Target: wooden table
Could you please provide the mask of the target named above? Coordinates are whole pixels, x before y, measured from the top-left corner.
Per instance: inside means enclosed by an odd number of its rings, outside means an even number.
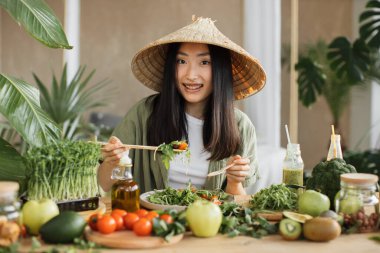
[[[242,252],[257,253],[327,253],[331,252],[336,253],[373,253],[380,252],[380,243],[367,239],[371,236],[375,235],[380,236],[380,232],[376,233],[364,234],[341,235],[335,240],[328,242],[313,242],[305,240],[291,241],[284,241],[280,235],[274,235],[268,236],[258,239],[244,236],[240,236],[233,238],[229,238],[224,235],[220,235],[210,238],[197,238],[188,233],[185,236],[179,243],[165,247],[153,249],[127,250],[125,249],[100,249],[95,251],[98,252],[110,253],[127,252],[150,253],[199,253],[203,252],[212,253],[238,253]],[[30,248],[30,240],[24,240],[21,244],[20,252],[29,252]],[[38,251],[45,251],[55,246],[53,245],[45,245]],[[109,199],[103,199],[107,210],[110,211],[110,203]]]
[[[327,253],[331,252],[336,253],[373,253],[380,252],[380,244],[368,239],[372,234],[362,234],[342,235],[333,241],[320,243],[303,240],[295,241],[285,241],[279,235],[269,236],[258,239],[242,236],[231,238],[221,235],[210,238],[197,238],[190,235],[192,234],[186,234],[183,240],[174,245],[155,249],[134,250],[112,249],[100,249],[95,251],[99,252],[110,253],[127,252],[150,253],[199,253],[203,252],[214,253],[241,253],[239,252],[259,253]],[[20,252],[29,252],[30,248],[30,241],[23,241]],[[39,251],[44,251],[55,246],[53,245],[44,245]]]

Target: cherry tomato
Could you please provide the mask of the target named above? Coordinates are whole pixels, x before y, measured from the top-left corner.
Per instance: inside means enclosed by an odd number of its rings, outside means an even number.
[[[128,212],[122,209],[113,209],[111,213],[111,215],[115,213],[121,216],[122,217],[124,217],[127,213]]]
[[[127,215],[123,217],[124,222],[124,226],[128,229],[131,230],[133,229],[133,225],[141,218],[135,213],[128,213]]]
[[[116,213],[113,213],[112,211],[111,215],[115,220],[116,224],[116,228],[117,232],[119,230],[123,230],[125,229],[123,217]]]
[[[163,220],[168,224],[169,224],[173,223],[173,219],[172,216],[171,216],[168,214],[162,214],[160,217],[161,220]]]
[[[116,229],[117,225],[115,220],[112,216],[107,214],[107,215],[102,216],[98,221],[97,224],[98,231],[104,234],[108,234],[114,232]]]
[[[26,238],[27,236],[27,230],[25,225],[20,225],[20,235],[22,238]]]
[[[182,150],[186,150],[188,148],[188,144],[185,142],[181,142],[179,145],[178,149]]]
[[[141,218],[139,221],[134,224],[133,229],[134,233],[139,236],[147,236],[151,234],[152,230],[152,222],[145,218]]]
[[[140,209],[134,212],[141,218],[145,217],[149,212],[147,210],[143,209]]]
[[[98,213],[94,213],[96,214],[92,214],[89,219],[88,222],[89,225],[92,230],[96,231],[98,230],[97,225],[98,220],[102,217],[102,215]]]
[[[158,213],[154,211],[152,211],[148,212],[148,214],[143,218],[145,218],[149,220],[154,220],[152,219],[157,218],[159,217]]]

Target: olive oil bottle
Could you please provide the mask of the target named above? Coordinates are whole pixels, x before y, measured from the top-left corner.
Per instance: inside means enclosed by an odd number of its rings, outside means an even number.
[[[132,171],[132,160],[128,157],[129,151],[126,151],[120,161],[118,167],[113,170],[112,179],[118,180],[113,184],[111,196],[112,200],[112,209],[122,209],[128,212],[133,212],[139,209],[140,207],[139,201],[140,191],[138,184],[133,180]]]

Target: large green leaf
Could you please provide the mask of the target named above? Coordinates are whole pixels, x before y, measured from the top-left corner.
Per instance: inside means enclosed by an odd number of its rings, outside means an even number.
[[[360,15],[360,19],[361,26],[359,32],[360,32],[360,36],[363,40],[367,42],[368,46],[378,49],[380,48],[380,0],[373,0],[368,2],[366,6],[366,10]]]
[[[39,98],[39,93],[37,89],[23,81],[18,79],[0,74],[0,113],[4,115],[11,124],[29,145],[38,146],[56,141],[60,136],[60,130],[56,125],[40,107]]]
[[[20,182],[24,180],[25,176],[26,167],[23,160],[22,156],[7,142],[1,138],[0,139],[0,181],[16,181]]]
[[[370,52],[364,41],[359,39],[355,41],[353,45],[349,42],[347,38],[343,37],[338,37],[331,42],[329,46],[329,52],[327,57],[331,62],[330,67],[336,71],[338,77],[342,78],[347,76],[347,80],[352,84],[356,84],[361,81],[363,81],[365,77],[365,72],[369,69],[370,58],[369,56]]]
[[[309,58],[303,56],[296,65],[295,68],[299,73],[297,81],[298,83],[299,100],[301,101],[304,106],[308,107],[316,101],[317,96],[321,94],[323,86],[325,83],[326,76],[324,74],[321,67],[316,63]]]
[[[63,48],[70,49],[73,47],[69,45],[61,24],[53,12],[43,0],[0,0],[0,5],[20,24],[26,29],[29,34],[39,41],[48,46],[54,48]]]

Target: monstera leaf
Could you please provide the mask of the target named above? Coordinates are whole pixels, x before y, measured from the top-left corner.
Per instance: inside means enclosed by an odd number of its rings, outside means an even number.
[[[0,6],[4,8],[16,21],[26,29],[29,34],[39,41],[48,46],[54,48],[63,48],[69,49],[73,48],[68,43],[66,36],[61,25],[59,21],[56,17],[53,12],[43,0],[0,0]]]
[[[360,15],[360,19],[361,26],[359,31],[360,33],[360,37],[367,42],[368,46],[378,49],[380,48],[380,0],[373,0],[368,2],[366,6],[366,10]]]
[[[364,80],[365,76],[365,72],[368,70],[370,62],[370,51],[363,40],[360,39],[356,40],[352,46],[348,39],[344,37],[338,37],[331,42],[329,46],[329,52],[326,57],[331,61],[330,68],[336,71],[338,77],[342,78],[343,76],[347,76],[347,78],[351,84],[356,84],[359,82]]]
[[[0,181],[15,181],[22,182],[25,177],[25,172],[26,168],[21,155],[7,142],[1,138],[0,139]]]
[[[316,101],[317,96],[321,94],[323,86],[325,82],[326,77],[323,73],[322,68],[309,58],[302,57],[296,65],[295,68],[298,71],[299,75],[297,80],[298,84],[299,99],[304,106],[308,107]]]
[[[60,130],[41,108],[39,100],[39,92],[37,89],[23,81],[15,78],[3,75],[0,75],[0,112],[10,123],[29,145],[38,146],[54,142],[60,138]]]

